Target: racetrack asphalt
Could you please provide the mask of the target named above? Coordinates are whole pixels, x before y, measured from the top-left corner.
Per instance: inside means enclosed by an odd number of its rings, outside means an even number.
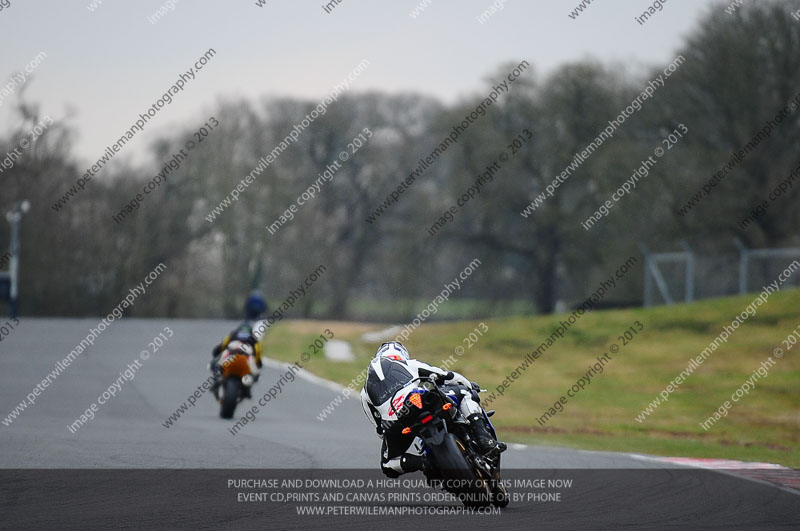
[[[282,385],[282,391],[234,436],[229,429],[235,422],[219,419],[217,404],[207,392],[168,429],[163,424],[209,376],[206,367],[212,347],[235,323],[227,321],[125,319],[113,323],[30,404],[9,425],[0,425],[0,475],[4,479],[0,507],[19,518],[18,528],[71,527],[65,519],[73,504],[63,503],[57,513],[46,512],[31,517],[35,490],[24,501],[12,495],[10,482],[42,481],[40,469],[191,469],[226,469],[319,471],[324,475],[332,469],[376,471],[380,444],[357,399],[346,400],[322,422],[316,418],[337,394],[334,386],[299,377]],[[790,491],[718,472],[691,471],[621,453],[583,451],[563,448],[514,445],[503,456],[503,467],[524,475],[524,469],[535,469],[548,477],[576,477],[576,488],[558,504],[513,503],[499,516],[408,516],[408,525],[430,519],[468,519],[474,527],[515,528],[522,524],[543,529],[680,528],[759,529],[800,527],[800,497]],[[24,319],[0,344],[0,420],[7,416],[98,323],[97,319],[29,319]],[[287,505],[238,505],[237,528],[305,528],[317,522],[354,529],[387,520],[381,516],[298,517]],[[174,493],[167,503],[185,507],[184,518],[171,521],[169,527],[211,527],[215,517],[200,517],[205,511],[191,510],[195,503]],[[90,496],[95,488],[84,475],[69,490],[54,484],[42,490],[51,498]],[[114,397],[98,407],[94,417],[73,432],[68,427],[115,382],[122,382]],[[286,373],[278,363],[268,363],[252,393],[258,398]],[[78,521],[86,529],[99,522],[113,525],[113,510],[106,520],[80,521],[92,512],[79,503]],[[168,326],[174,333],[156,353],[149,343]],[[136,520],[135,503],[115,516]],[[133,378],[120,380],[120,374],[139,359]],[[237,409],[237,420],[255,402],[246,400]],[[266,525],[262,517],[266,508],[278,526]],[[640,470],[639,474],[620,475],[619,469]],[[141,360],[143,350],[151,350],[149,359]],[[216,521],[221,526],[232,521],[224,518]]]

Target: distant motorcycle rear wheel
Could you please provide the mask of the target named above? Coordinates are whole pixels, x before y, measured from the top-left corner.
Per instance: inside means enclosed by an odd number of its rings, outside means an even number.
[[[220,417],[224,419],[229,419],[233,418],[240,392],[241,383],[235,378],[230,378],[222,383],[223,389],[223,394],[220,412]]]

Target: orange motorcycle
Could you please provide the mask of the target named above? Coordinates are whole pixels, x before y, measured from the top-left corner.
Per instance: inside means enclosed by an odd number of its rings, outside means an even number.
[[[250,398],[250,389],[256,380],[258,372],[252,347],[248,344],[238,341],[231,341],[219,357],[216,363],[219,368],[219,376],[221,380],[216,388],[216,397],[221,406],[220,411],[220,417],[226,419],[233,418],[237,404],[245,398]]]

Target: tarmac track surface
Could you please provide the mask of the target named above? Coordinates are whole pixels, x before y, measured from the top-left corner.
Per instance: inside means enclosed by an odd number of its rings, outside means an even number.
[[[354,515],[298,516],[296,503],[241,503],[225,484],[240,469],[254,477],[382,477],[377,469],[379,443],[357,400],[347,400],[322,422],[316,418],[337,394],[333,387],[302,378],[286,383],[280,393],[234,436],[229,430],[233,422],[219,419],[217,403],[206,393],[169,428],[163,424],[209,375],[206,369],[211,347],[235,324],[227,321],[133,320],[115,321],[14,420],[0,427],[0,507],[17,528],[168,527],[264,529],[305,528],[322,523],[328,528],[408,527],[428,523],[468,523],[471,528],[609,529],[680,528],[756,529],[800,527],[800,497],[789,491],[722,473],[671,468],[625,454],[515,445],[504,454],[503,464],[511,477],[575,479],[572,489],[563,492],[559,502],[541,503],[526,501],[513,503],[499,515],[414,515],[432,504],[401,504],[410,515]],[[24,319],[0,344],[0,419],[4,419],[99,322],[95,319]],[[69,427],[138,359],[139,365],[131,379],[123,380],[117,394],[98,407],[94,417],[72,433]],[[268,363],[252,393],[257,399],[280,379],[286,369]],[[149,343],[167,327],[175,333],[156,353]],[[245,401],[237,409],[237,418],[256,402]],[[443,503],[432,507],[457,508],[459,503]],[[151,350],[150,359],[140,360],[142,350]]]

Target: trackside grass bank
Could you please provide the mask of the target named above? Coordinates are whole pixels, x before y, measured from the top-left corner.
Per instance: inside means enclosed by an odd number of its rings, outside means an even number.
[[[451,359],[450,368],[464,373],[490,391],[483,395],[499,413],[492,419],[504,440],[535,444],[672,456],[707,457],[773,462],[800,469],[800,343],[789,349],[786,340],[800,324],[800,289],[771,294],[767,303],[760,307],[687,374],[686,368],[751,302],[757,294],[708,300],[691,304],[649,309],[593,311],[584,315],[545,350],[539,348],[568,315],[507,318],[483,321],[489,331],[464,341],[479,326],[480,320],[421,325],[405,343],[414,356],[437,365]],[[267,356],[293,362],[326,327],[353,346],[356,362],[332,363],[317,353],[306,366],[314,373],[346,385],[365,367],[378,344],[361,342],[360,334],[382,328],[373,324],[308,321],[288,321],[270,329],[266,343]],[[775,357],[776,347],[783,349],[783,357]],[[616,354],[609,349],[617,344]]]

